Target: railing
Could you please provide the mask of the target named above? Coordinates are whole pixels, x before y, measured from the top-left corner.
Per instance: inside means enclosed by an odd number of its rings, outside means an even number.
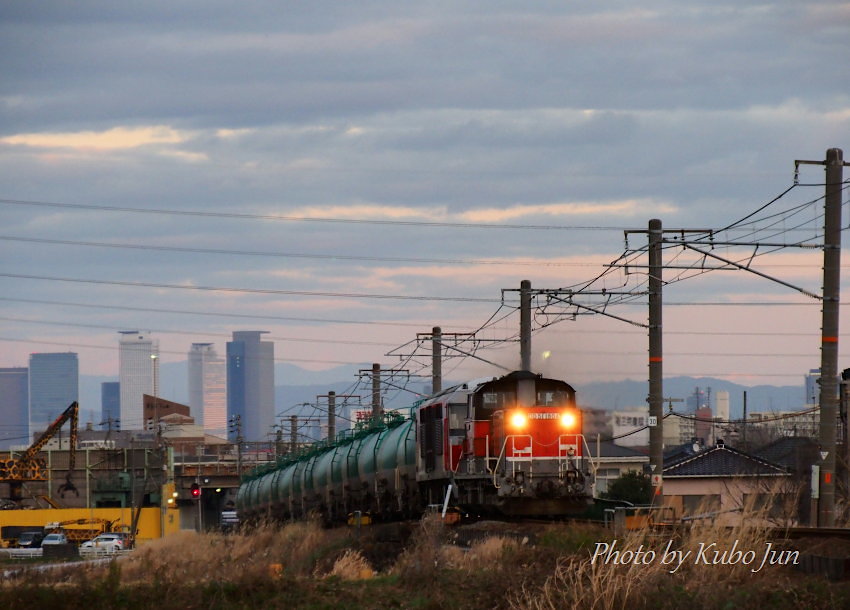
[[[28,559],[38,557],[42,557],[43,552],[41,548],[9,548],[5,549],[0,549],[0,553],[4,553],[11,559]]]
[[[111,548],[89,547],[81,547],[79,550],[80,557],[90,558],[93,557],[115,557],[124,556],[132,553],[132,549],[120,550],[114,550]]]

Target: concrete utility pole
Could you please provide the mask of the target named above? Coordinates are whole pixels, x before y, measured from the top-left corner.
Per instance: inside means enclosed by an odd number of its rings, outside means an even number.
[[[355,398],[360,399],[361,395],[343,394],[337,394],[333,391],[329,391],[327,395],[317,395],[317,403],[318,405],[322,398],[326,398],[328,402],[328,407],[327,422],[328,430],[327,439],[332,442],[335,440],[336,434],[336,399],[340,398],[346,401],[350,398]]]
[[[441,344],[442,334],[441,327],[432,327],[432,393],[436,394],[440,392],[442,388],[442,342]]]
[[[818,527],[835,527],[835,517],[836,427],[838,396],[838,347],[839,325],[841,233],[841,201],[844,163],[842,150],[837,148],[827,149],[825,161],[795,161],[795,165],[806,164],[825,165],[824,248],[821,345],[820,394],[819,402],[820,410],[819,437],[822,458],[819,475]]]
[[[335,403],[336,395],[335,391],[328,391],[328,413],[327,418],[328,436],[328,440],[332,442],[335,439],[336,433],[335,411],[336,407]]]
[[[374,420],[382,418],[383,413],[380,388],[381,384],[381,367],[379,363],[373,363],[372,368],[372,412]]]
[[[290,418],[290,455],[294,455],[297,449],[297,441],[298,433],[297,435],[298,416],[293,414]]]
[[[531,303],[532,299],[531,288],[531,282],[528,280],[522,280],[520,290],[520,354],[521,360],[520,369],[524,371],[531,371]]]
[[[649,260],[649,278],[648,311],[649,323],[648,333],[649,353],[648,367],[649,371],[649,393],[648,397],[649,409],[650,465],[654,496],[663,496],[662,486],[663,466],[663,394],[662,295],[663,284],[662,277],[662,222],[658,219],[651,219],[648,226]]]

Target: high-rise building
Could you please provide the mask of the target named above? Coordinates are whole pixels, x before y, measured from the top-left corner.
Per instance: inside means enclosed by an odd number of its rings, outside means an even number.
[[[0,422],[0,450],[7,450],[13,445],[24,445],[29,444],[29,411],[28,388],[28,369],[24,367],[15,367],[11,368],[0,368]]]
[[[819,404],[820,398],[820,368],[816,369],[810,369],[809,373],[805,376],[805,405],[815,405]]]
[[[144,428],[143,411],[143,394],[158,396],[159,354],[159,344],[146,333],[133,330],[131,331],[120,331],[119,350],[120,421],[122,430],[140,430]]]
[[[725,422],[730,420],[730,395],[728,391],[720,390],[716,393],[715,404],[716,405],[715,412],[715,416],[722,421]]]
[[[111,430],[119,428],[120,416],[120,382],[103,382],[101,385],[101,422]]]
[[[79,400],[79,369],[78,354],[71,352],[62,353],[34,353],[29,356],[29,430],[30,438],[33,434],[43,432],[72,403]]]
[[[193,343],[188,354],[188,375],[189,405],[196,424],[203,427],[206,433],[224,438],[227,434],[226,361],[218,355],[212,343]]]
[[[267,341],[261,341],[261,335],[268,331],[235,331],[233,335],[233,340],[227,343],[227,418],[240,417],[243,438],[248,441],[264,441],[272,430],[274,422],[274,343]],[[230,437],[234,439],[235,433],[231,432]]]

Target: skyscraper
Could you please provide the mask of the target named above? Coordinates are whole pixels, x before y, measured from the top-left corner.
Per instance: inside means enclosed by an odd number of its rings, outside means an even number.
[[[0,368],[0,422],[0,450],[7,450],[13,445],[29,445],[29,430],[28,369],[24,367],[15,367],[13,368]]]
[[[816,369],[810,369],[809,373],[805,376],[805,405],[818,405],[820,400],[820,368]]]
[[[72,402],[79,400],[79,371],[78,354],[71,352],[63,353],[34,353],[29,356],[29,430],[30,438],[34,433],[43,432]]]
[[[114,429],[120,426],[114,422],[120,420],[120,386],[119,382],[103,382],[101,385],[101,421],[111,429]]]
[[[153,339],[146,333],[135,330],[131,331],[120,331],[119,350],[120,421],[122,430],[140,430],[144,428],[143,413],[143,394],[158,395],[157,381],[159,372],[159,348],[158,341]]]
[[[261,335],[268,331],[234,331],[232,341],[227,343],[227,417],[231,418],[238,415],[241,419],[243,438],[248,441],[262,441],[271,432],[275,414],[274,403],[274,342],[261,341]],[[235,436],[232,432],[230,438]]]
[[[225,360],[218,355],[213,344],[209,343],[193,343],[188,355],[188,377],[189,405],[196,424],[203,427],[206,433],[225,438],[227,432],[226,366]]]

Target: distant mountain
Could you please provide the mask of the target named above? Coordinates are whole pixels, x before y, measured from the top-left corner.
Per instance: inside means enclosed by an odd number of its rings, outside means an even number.
[[[730,411],[732,417],[742,417],[743,397],[746,391],[748,411],[792,410],[804,408],[804,386],[745,386],[714,378],[673,377],[664,380],[664,393],[666,398],[686,399],[699,387],[704,393],[711,387],[712,404],[717,391],[724,390],[730,393]],[[359,370],[371,368],[371,364],[342,366],[322,371],[309,371],[291,364],[277,363],[275,367],[275,398],[277,413],[308,415],[293,407],[299,403],[314,403],[317,395],[323,395],[331,391],[341,394],[351,391]],[[575,385],[580,406],[615,410],[646,405],[648,382],[624,380],[617,382],[600,382]],[[160,370],[160,393],[163,398],[183,403],[188,401],[187,362],[164,363]],[[81,422],[100,423],[100,383],[107,381],[116,381],[118,377],[80,375]],[[388,404],[388,408],[399,408],[411,403],[417,398],[413,393],[398,392]],[[417,392],[424,391],[425,383],[418,383],[410,388]],[[675,402],[674,409],[681,410],[685,404]],[[368,405],[371,397],[364,395],[363,403]],[[446,387],[456,382],[445,380]]]
[[[805,389],[803,385],[795,386],[745,386],[714,378],[673,377],[664,379],[664,398],[686,399],[694,393],[697,386],[704,394],[710,387],[713,406],[717,391],[728,391],[730,396],[730,415],[734,418],[742,417],[744,395],[746,391],[748,412],[759,411],[799,410],[804,408],[805,398]],[[591,383],[576,386],[580,406],[614,410],[647,405],[648,382],[625,380],[617,382]],[[685,403],[673,403],[674,410],[681,411]]]

